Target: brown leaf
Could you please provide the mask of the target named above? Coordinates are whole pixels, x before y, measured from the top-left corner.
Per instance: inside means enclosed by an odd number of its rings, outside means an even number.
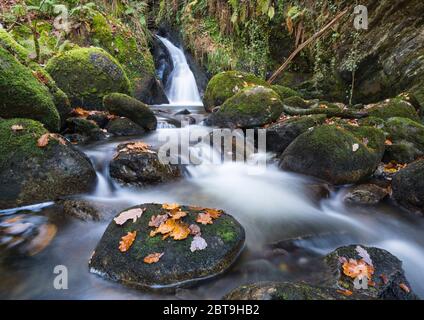
[[[144,262],[147,264],[150,264],[157,263],[164,254],[165,253],[154,253],[149,255],[144,258]]]
[[[189,226],[190,234],[195,236],[196,235],[200,235],[201,233],[201,229],[198,225],[194,224],[193,224]]]
[[[162,206],[163,209],[171,211],[179,210],[180,209],[180,205],[176,203],[168,204],[169,203],[164,203]]]
[[[119,249],[122,252],[127,252],[130,248],[135,240],[137,232],[135,231],[133,232],[128,232],[127,235],[122,237],[120,242]]]
[[[400,285],[399,283],[399,286],[404,292],[409,293],[410,293],[410,289],[405,283],[401,283]]]
[[[342,265],[343,273],[347,276],[352,278],[356,278],[360,275],[366,275],[368,280],[371,280],[372,276],[374,272],[374,268],[366,263],[365,261],[361,259],[362,260],[349,259],[349,261],[347,261]]]
[[[159,233],[164,235],[165,234],[171,233],[174,229],[175,228],[176,220],[169,219],[165,221],[167,222],[162,223],[156,230],[151,232],[150,235],[153,236],[154,236]]]
[[[21,125],[12,125],[11,128],[12,131],[15,132],[21,131],[25,128]]]
[[[171,216],[173,220],[178,220],[182,218],[183,217],[187,216],[187,213],[183,211],[173,211],[175,212],[171,212]]]
[[[196,222],[197,222],[204,225],[211,224],[213,224],[213,220],[209,213],[199,213],[197,217]]]
[[[153,227],[157,228],[162,224],[168,220],[169,216],[168,214],[166,214],[162,215],[152,216],[150,221],[149,222],[149,227]]]
[[[114,218],[115,223],[119,225],[121,225],[125,224],[128,220],[132,219],[134,224],[137,220],[137,219],[141,217],[142,215],[146,210],[145,208],[141,209],[142,208],[134,208],[136,209],[131,209],[123,212],[118,216]]]
[[[222,214],[222,210],[206,208],[205,211],[208,214],[214,219],[218,219],[221,215]]]
[[[388,277],[384,274],[381,274],[380,277],[381,278],[384,285],[386,285],[389,281]]]
[[[182,223],[179,221],[176,222],[175,226],[170,235],[174,240],[183,240],[187,238],[190,234],[190,230],[188,226],[186,224]]]
[[[50,133],[45,133],[47,134],[43,134],[37,141],[37,147],[42,148],[46,147],[48,145],[50,137]]]
[[[348,290],[337,290],[337,293],[341,294],[348,297],[352,295],[353,293],[352,291]]]

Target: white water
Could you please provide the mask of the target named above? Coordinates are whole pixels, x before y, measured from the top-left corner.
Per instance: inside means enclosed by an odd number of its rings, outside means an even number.
[[[180,106],[199,106],[203,105],[196,82],[195,78],[187,62],[184,52],[167,39],[159,36],[158,37],[166,47],[172,59],[173,65],[174,67],[168,79],[166,87],[166,94],[171,105]]]

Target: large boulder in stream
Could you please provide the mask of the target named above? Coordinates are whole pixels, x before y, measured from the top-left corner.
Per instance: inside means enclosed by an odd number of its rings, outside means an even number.
[[[399,204],[411,211],[419,213],[424,214],[424,160],[419,160],[407,166],[407,167],[399,171],[395,176],[392,183],[393,197]]]
[[[382,131],[373,127],[363,127],[327,125],[322,125],[313,128],[302,134],[295,139],[284,152],[281,157],[280,167],[286,170],[313,176],[324,180],[336,185],[355,183],[370,176],[375,171],[383,156],[384,151],[385,137]]]
[[[117,149],[117,153],[110,164],[110,175],[114,180],[123,185],[138,187],[144,187],[173,181],[183,176],[178,165],[162,163],[159,158],[158,153],[150,149],[150,146],[142,142],[132,142],[118,145]]]
[[[205,108],[209,113],[216,107],[220,106],[228,99],[233,96],[241,90],[245,88],[253,86],[258,85],[269,87],[266,81],[259,78],[252,74],[236,71],[227,71],[218,74],[213,77],[209,82],[206,89],[204,97],[204,102]]]
[[[31,70],[16,60],[14,56],[0,46],[0,117],[7,118],[28,118],[40,121],[50,130],[57,132],[60,126],[60,117],[54,103],[53,98],[48,89],[35,75]]]
[[[131,90],[130,82],[120,63],[104,50],[99,48],[91,47],[71,50],[60,54],[54,57],[48,61],[46,68],[58,85],[68,96],[73,107],[82,107],[93,110],[102,110],[103,106],[103,97],[108,94],[114,92],[118,92],[130,94]]]
[[[232,128],[252,128],[262,126],[277,120],[283,111],[283,106],[279,96],[274,90],[261,86],[253,86],[242,90],[227,100],[225,102],[219,109],[219,110],[211,114],[206,120],[207,125]]]
[[[157,120],[152,110],[148,106],[141,102],[131,97],[124,94],[117,93],[113,93],[104,97],[103,103],[106,110],[115,115],[128,118],[135,123],[143,128],[147,130],[155,130],[157,126]]]
[[[236,260],[243,248],[245,239],[245,232],[242,226],[231,216],[222,211],[212,209],[175,205],[143,204],[124,211],[111,222],[97,246],[89,263],[90,271],[112,280],[117,281],[126,285],[142,289],[163,289],[189,285],[222,273],[228,269]],[[130,245],[123,243],[122,237],[127,236],[130,232],[133,237]],[[199,222],[204,221],[205,225]],[[206,216],[210,218],[205,220]]]
[[[81,152],[76,149],[60,135],[52,134],[48,137],[48,144],[43,143],[47,136],[48,132],[41,123],[27,119],[10,119],[8,120],[0,120],[0,177],[2,182],[0,186],[0,209],[15,207],[56,199],[62,196],[88,192],[92,189],[96,181],[96,174],[88,158]],[[41,145],[37,146],[41,137]]]

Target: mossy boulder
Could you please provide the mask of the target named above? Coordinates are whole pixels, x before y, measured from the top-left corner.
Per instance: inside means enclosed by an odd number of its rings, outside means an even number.
[[[301,134],[305,132],[309,129],[313,127],[318,125],[323,124],[327,117],[326,115],[312,115],[308,116],[295,117],[291,118],[284,121],[273,124],[266,128],[266,135],[267,151],[276,152],[274,153],[280,154]]]
[[[402,163],[409,163],[424,155],[424,125],[407,118],[394,117],[387,120],[385,124],[385,130],[388,134],[388,138],[392,141],[391,145],[386,146],[385,161],[389,161],[393,160]]]
[[[268,87],[269,85],[263,80],[259,78],[252,74],[236,71],[226,71],[228,72],[223,72],[216,75],[210,80],[207,86],[204,97],[204,101],[205,109],[210,113],[215,107],[220,106],[228,99],[233,96],[241,90],[247,87],[258,85],[264,86]]]
[[[60,120],[59,114],[55,106],[50,93],[46,86],[36,78],[31,70],[20,63],[6,50],[0,47],[0,117],[7,118],[28,118],[40,121],[50,130],[55,132],[59,130]]]
[[[147,130],[155,130],[157,126],[157,120],[152,110],[148,106],[141,102],[131,97],[124,94],[117,93],[113,93],[104,97],[104,108],[112,114],[115,115],[128,118],[138,125]]]
[[[358,245],[351,245],[349,246],[341,247],[326,256],[324,260],[327,265],[332,276],[326,279],[322,284],[326,286],[343,290],[348,290],[354,293],[359,293],[372,299],[397,300],[414,300],[418,298],[413,292],[405,276],[401,261],[389,252],[379,248],[360,246],[360,251],[365,250],[368,254],[373,266],[374,271],[369,282],[374,284],[368,286],[368,290],[360,289],[356,289],[354,285],[354,279],[345,275],[342,267],[345,260],[354,259],[359,260],[364,258],[358,254]],[[410,289],[410,292],[407,292],[401,287],[401,283]]]
[[[400,205],[413,212],[424,214],[424,160],[419,160],[414,162],[398,172],[394,177],[392,183],[393,197]]]
[[[408,118],[414,121],[419,121],[419,117],[417,112],[415,108],[408,102],[399,97],[395,97],[397,98],[388,99],[380,103],[372,105],[367,106],[366,110],[370,116],[377,117],[386,120],[393,117],[399,117]]]
[[[385,136],[381,130],[371,127],[344,127],[332,125],[320,125],[302,134],[295,139],[284,152],[281,157],[280,166],[283,169],[316,177],[327,181],[336,185],[355,183],[370,176],[376,169],[382,158],[384,151]]]
[[[301,94],[295,90],[281,85],[272,85],[271,88],[272,89],[279,95],[281,100],[283,100],[294,96],[301,97]]]
[[[104,50],[99,48],[91,47],[71,50],[60,54],[54,57],[48,61],[46,68],[58,85],[68,96],[73,107],[83,107],[87,109],[101,110],[103,107],[103,97],[112,92],[118,92],[130,94],[130,82],[125,72],[119,62]]]
[[[205,249],[192,252],[190,248],[194,237],[190,234],[186,239],[177,241],[170,237],[163,240],[162,235],[150,236],[150,232],[155,229],[148,226],[152,216],[168,214],[160,204],[143,204],[132,208],[147,209],[135,223],[131,219],[121,226],[112,221],[97,246],[89,263],[90,271],[108,279],[141,289],[167,289],[193,284],[201,280],[213,277],[226,271],[236,260],[244,246],[245,234],[243,227],[231,216],[225,213],[208,225],[200,225],[201,235],[208,245]],[[201,208],[195,208],[187,206],[181,206],[181,210],[188,214],[180,220],[187,225],[196,224],[197,215],[202,212]],[[133,231],[137,231],[135,241],[127,252],[121,252],[118,248],[122,237]],[[154,253],[164,253],[157,263],[149,264],[144,263],[144,257]]]
[[[111,120],[108,124],[106,128],[106,129],[109,133],[114,135],[117,136],[131,136],[142,135],[146,132],[143,128],[132,121],[130,119],[122,117],[118,117],[118,118]]]
[[[174,181],[182,176],[181,171],[178,165],[163,163],[160,160],[157,152],[148,149],[144,150],[141,148],[134,147],[134,143],[124,143],[117,146],[117,154],[110,163],[110,177],[122,185],[137,187],[144,187]]]
[[[261,86],[253,86],[242,90],[227,100],[225,102],[219,109],[219,110],[211,114],[206,121],[208,125],[233,128],[250,128],[262,126],[278,119],[283,110],[282,103],[278,95],[271,89]]]
[[[10,119],[0,121],[0,175],[2,183],[0,187],[0,208],[2,209],[36,203],[55,199],[61,196],[83,193],[90,191],[96,180],[96,174],[89,160],[79,151],[63,139],[50,138],[48,145],[43,148],[37,147],[37,141],[44,134],[48,133],[41,123],[28,119]]]
[[[80,135],[84,137],[84,142],[97,141],[102,140],[107,138],[107,134],[98,125],[95,121],[77,117],[71,117],[66,120],[67,132]]]

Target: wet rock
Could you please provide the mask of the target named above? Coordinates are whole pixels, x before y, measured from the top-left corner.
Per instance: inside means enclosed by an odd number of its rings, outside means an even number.
[[[130,82],[125,72],[119,62],[104,50],[99,48],[91,47],[71,50],[58,55],[48,61],[46,68],[58,85],[68,96],[73,107],[82,107],[93,110],[103,110],[103,97],[112,92],[130,93]]]
[[[380,119],[387,120],[393,117],[401,117],[410,119],[414,121],[419,121],[419,117],[417,112],[413,106],[408,102],[398,97],[396,98],[388,99],[382,102],[375,104],[366,106],[365,108],[369,115],[375,117],[382,118]]]
[[[47,133],[41,123],[27,119],[13,119],[0,121],[0,175],[2,183],[0,187],[0,208],[4,209],[56,199],[61,196],[90,192],[96,180],[96,174],[88,158],[63,139],[61,141],[51,138],[47,146],[43,148],[37,147],[37,141],[42,135]],[[14,131],[11,126],[22,126],[22,130]]]
[[[413,212],[424,214],[424,160],[418,160],[400,171],[394,176],[392,184],[393,197],[400,205]]]
[[[109,122],[110,115],[108,113],[104,112],[92,112],[87,116],[87,120],[92,121],[94,121],[99,127],[104,129],[107,125]]]
[[[117,149],[118,153],[110,163],[110,176],[120,184],[140,187],[144,187],[173,181],[181,177],[181,171],[178,165],[168,164],[161,163],[157,153],[154,151],[142,148],[132,147],[137,144],[131,143],[118,145]]]
[[[266,81],[259,78],[252,74],[245,73],[236,71],[226,71],[228,72],[223,72],[216,75],[210,80],[208,84],[205,92],[204,101],[206,111],[211,112],[216,107],[220,106],[227,100],[246,87],[258,85],[262,86],[269,87]]]
[[[57,203],[63,207],[63,213],[68,216],[71,216],[84,221],[88,220],[92,220],[97,221],[101,219],[102,215],[101,211],[96,205],[96,204],[90,201],[83,200],[77,199],[66,199],[62,200]]]
[[[0,46],[0,93],[0,117],[5,118],[28,118],[40,121],[51,131],[57,132],[60,127],[60,117],[48,88],[35,77],[32,70],[17,61],[14,56]]]
[[[273,124],[266,128],[266,133],[267,151],[276,152],[274,153],[280,154],[301,134],[305,132],[310,128],[323,123],[326,119],[326,115],[313,115],[309,116],[296,117],[290,118],[284,121]]]
[[[368,289],[355,289],[353,279],[344,274],[342,268],[344,258],[358,260],[363,258],[357,252],[357,245],[352,245],[343,247],[337,249],[325,257],[324,260],[328,266],[333,277],[327,280],[326,284],[330,287],[349,290],[355,293],[359,293],[373,299],[400,300],[413,300],[418,298],[413,292],[405,276],[401,261],[386,250],[372,247],[360,247],[366,250],[372,262],[374,270],[372,277],[369,281]],[[405,288],[409,288],[410,292],[406,292]]]
[[[114,115],[127,118],[146,130],[155,130],[157,125],[157,120],[153,112],[148,106],[141,102],[135,99],[123,94],[115,93],[106,96],[103,102],[105,107],[107,111]]]
[[[350,300],[369,299],[368,297],[357,294],[348,297],[342,294],[335,289],[312,286],[305,283],[272,282],[260,282],[258,283],[241,286],[228,293],[223,299],[228,300]]]
[[[281,100],[283,101],[285,99],[295,96],[301,97],[301,94],[291,88],[280,85],[272,85],[271,88],[272,89],[279,95]]]
[[[306,195],[314,201],[318,203],[322,200],[330,197],[331,190],[329,185],[324,183],[310,183],[312,184],[308,184],[305,186],[306,190],[305,189]]]
[[[374,184],[365,184],[357,186],[350,189],[346,195],[344,196],[343,201],[348,204],[357,205],[373,205],[377,204],[389,195],[389,190],[378,186]]]
[[[370,176],[376,169],[382,158],[384,151],[385,136],[381,130],[371,127],[345,127],[330,125],[322,125],[314,128],[302,134],[295,139],[284,152],[281,157],[280,166],[283,169],[313,176],[324,180],[336,185],[355,183]]]
[[[252,128],[262,126],[278,119],[283,110],[282,103],[278,95],[271,89],[261,86],[253,86],[242,90],[224,102],[224,103],[219,109],[219,110],[211,114],[206,120],[207,125],[231,128]]]
[[[95,121],[86,119],[85,118],[71,117],[66,120],[67,128],[70,132],[84,136],[84,142],[94,141],[98,141],[103,140],[107,138],[107,133],[99,127]]]
[[[109,133],[114,135],[117,136],[131,136],[142,135],[146,132],[143,128],[127,118],[120,117],[110,121],[106,128]]]
[[[189,235],[186,239],[177,241],[169,237],[163,240],[161,234],[151,238],[150,232],[155,229],[147,226],[153,215],[162,215],[168,213],[158,204],[143,204],[133,208],[147,209],[136,222],[128,221],[122,226],[117,225],[114,221],[109,225],[95,250],[89,264],[91,272],[95,273],[111,280],[142,289],[166,289],[186,286],[222,273],[228,269],[235,261],[243,248],[245,237],[244,229],[233,217],[225,213],[215,220],[213,224],[201,225],[201,235],[205,240],[208,246],[203,250],[192,252],[190,249],[193,236]],[[127,252],[123,253],[118,249],[121,237],[132,231],[137,232],[135,241]],[[195,210],[191,207],[184,206],[180,209],[188,214],[180,220],[190,226],[195,221],[200,210]],[[164,253],[158,262],[153,264],[147,264],[143,262],[144,258],[153,253]]]
[[[174,114],[175,115],[188,115],[192,113],[187,109],[182,109],[184,110],[181,110]]]
[[[136,82],[136,86],[134,90],[134,97],[138,100],[146,104],[151,105],[169,104],[169,101],[166,95],[164,88],[154,76],[151,77],[142,81],[139,80]]]

